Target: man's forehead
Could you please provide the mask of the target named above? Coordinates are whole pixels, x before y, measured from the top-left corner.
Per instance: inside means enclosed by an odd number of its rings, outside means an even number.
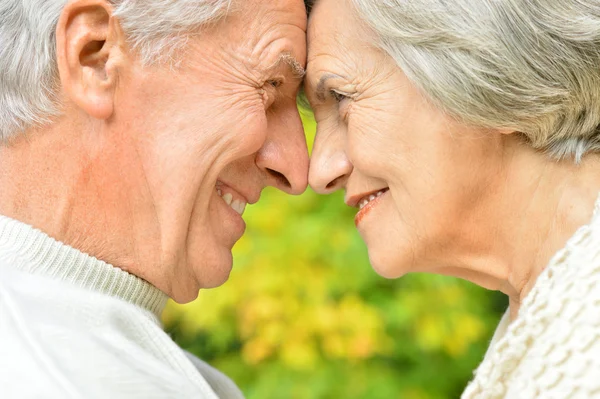
[[[303,0],[250,0],[244,6],[241,1],[238,6],[243,7],[244,11],[232,14],[231,23],[225,45],[227,52],[250,68],[250,70],[261,75],[288,74],[300,80],[305,77],[306,53],[306,13]],[[250,7],[251,3],[256,7]]]

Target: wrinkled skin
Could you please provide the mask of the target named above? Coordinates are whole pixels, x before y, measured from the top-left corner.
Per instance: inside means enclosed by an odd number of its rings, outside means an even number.
[[[597,156],[591,156],[578,168],[571,161],[555,162],[526,145],[514,132],[468,126],[438,109],[415,87],[392,59],[372,44],[376,41],[374,34],[356,15],[350,0],[320,0],[313,9],[308,26],[308,64],[305,88],[317,121],[317,135],[310,166],[309,181],[313,189],[324,195],[343,188],[347,205],[359,207],[364,196],[383,194],[356,214],[357,227],[368,248],[372,266],[382,276],[396,278],[411,272],[433,272],[461,277],[488,288],[500,290],[510,296],[513,315],[551,256],[561,248],[577,227],[589,221],[600,184]]]
[[[258,201],[262,188],[272,185],[291,194],[301,194],[307,186],[308,162],[306,143],[296,104],[296,96],[302,80],[280,56],[296,59],[301,70],[306,60],[306,16],[302,0],[242,1],[230,16],[190,39],[183,51],[180,65],[176,69],[159,65],[144,68],[136,55],[132,52],[108,2],[101,0],[71,1],[64,11],[57,30],[58,60],[64,115],[49,127],[30,133],[31,140],[21,140],[1,151],[0,170],[14,173],[10,181],[4,174],[4,186],[12,188],[0,194],[0,212],[38,227],[53,237],[149,281],[181,303],[195,299],[200,288],[216,287],[227,280],[232,266],[231,249],[246,229],[242,218],[223,200],[227,194],[237,207]]]

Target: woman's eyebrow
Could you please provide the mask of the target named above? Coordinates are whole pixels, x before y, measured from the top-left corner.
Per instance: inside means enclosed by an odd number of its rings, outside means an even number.
[[[319,80],[316,86],[315,94],[317,99],[321,101],[324,101],[326,97],[326,89],[325,91],[326,84],[329,79],[336,78],[340,78],[342,77],[336,74],[328,73],[330,74],[324,74]]]

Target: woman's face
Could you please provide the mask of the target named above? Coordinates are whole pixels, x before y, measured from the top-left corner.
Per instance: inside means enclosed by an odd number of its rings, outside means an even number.
[[[377,273],[389,278],[395,278],[412,271],[430,271],[454,275],[466,260],[460,258],[489,207],[486,197],[495,190],[495,181],[500,175],[502,136],[498,132],[469,127],[456,121],[431,105],[409,81],[391,58],[372,45],[374,36],[355,15],[350,0],[320,0],[314,8],[309,22],[308,35],[309,52],[306,91],[317,121],[317,136],[312,156],[309,182],[318,193],[329,193],[341,188],[346,190],[345,203],[357,208],[356,225],[368,247],[371,262]]]

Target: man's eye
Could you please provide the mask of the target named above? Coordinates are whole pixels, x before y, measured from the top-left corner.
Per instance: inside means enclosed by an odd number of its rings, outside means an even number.
[[[284,83],[280,80],[274,79],[266,81],[268,82],[266,83],[274,88],[278,88]]]

